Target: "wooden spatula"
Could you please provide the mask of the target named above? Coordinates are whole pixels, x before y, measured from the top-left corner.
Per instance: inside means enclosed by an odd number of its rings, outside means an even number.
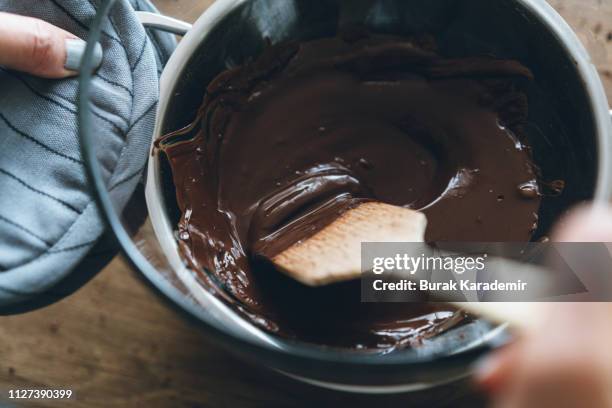
[[[271,258],[272,262],[285,273],[294,279],[308,286],[321,286],[339,282],[357,279],[361,276],[361,242],[423,242],[427,221],[425,215],[413,210],[377,202],[367,202],[347,211],[332,223],[304,241],[298,242],[279,254]]]
[[[361,242],[423,242],[427,224],[427,220],[424,214],[413,210],[377,202],[366,202],[344,213],[335,221],[308,239],[296,243],[281,253],[271,258],[272,262],[282,271],[294,279],[306,285],[315,287],[361,278]],[[523,328],[533,328],[537,321],[537,313],[532,303],[453,303],[458,307],[498,322],[510,322],[513,326]],[[511,271],[524,267],[514,262],[502,260]]]

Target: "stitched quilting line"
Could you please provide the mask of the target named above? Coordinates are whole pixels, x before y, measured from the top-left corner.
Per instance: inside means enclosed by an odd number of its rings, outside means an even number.
[[[55,243],[56,245],[66,238],[76,227],[78,222],[85,213],[89,210],[92,205],[95,205],[94,200],[91,198],[80,215],[74,218],[71,224]],[[48,248],[45,250],[38,254],[34,257],[27,261],[17,266],[17,267],[21,267],[37,262],[42,259],[52,254],[51,251],[54,249]]]
[[[157,100],[148,107],[134,122],[130,127],[126,133],[127,136],[135,126],[144,118],[150,113],[153,108],[157,105],[158,101]],[[120,181],[113,184],[109,191],[112,191],[116,187],[128,181],[140,173],[144,169],[139,169],[137,172],[131,175]],[[123,156],[124,153],[127,146],[127,142],[120,151],[118,162],[119,162]]]
[[[111,36],[110,36],[113,40],[117,42],[122,48],[125,54],[127,60],[129,61],[129,54],[126,49],[124,44],[120,37]],[[120,36],[119,30],[117,28],[111,16],[112,11],[110,11],[108,17],[109,20],[115,32],[118,36]],[[91,6],[96,14],[97,14],[98,10],[98,8],[96,4],[91,0],[87,0],[87,1]],[[104,33],[104,31],[101,32]]]
[[[19,81],[35,95],[75,115],[77,114],[77,110],[70,107],[38,91],[30,84],[26,80],[16,73],[12,71],[4,69],[0,67],[0,71],[1,70],[8,73],[19,80]],[[123,136],[125,132],[115,123],[109,119],[92,110],[91,109],[92,114],[110,125]],[[124,118],[119,115],[115,115],[124,121],[128,124],[129,122]]]
[[[139,116],[128,128],[125,133],[126,138],[129,132],[158,104],[156,100],[150,107],[146,109],[144,113]],[[130,69],[132,77],[132,86],[134,83],[134,71],[138,66],[141,61],[143,53],[146,48],[147,34],[145,31],[145,39],[142,52],[138,59]],[[110,187],[109,191],[113,190],[120,185],[132,179],[142,172],[142,168],[136,172]],[[109,19],[117,35],[120,35],[119,31],[116,26],[111,16],[109,14]],[[122,148],[117,161],[118,163],[120,161],[127,145],[127,141]],[[122,47],[129,62],[129,55],[122,41],[120,39],[119,41]],[[89,0],[87,1],[94,9],[97,13],[97,8],[93,1]],[[132,102],[132,108],[133,106],[133,100]]]
[[[0,112],[0,118],[6,123],[9,128],[19,135],[35,144],[52,153],[58,156],[78,164],[82,164],[84,163],[80,160],[72,157],[62,153],[54,149],[39,141],[33,137],[18,129],[4,116],[2,112]]]
[[[126,140],[129,133],[149,112],[157,103],[157,99],[150,107],[146,109],[144,113],[137,118],[128,128],[126,132]],[[118,158],[117,163],[121,160],[125,152],[126,148],[128,144],[126,141],[119,154]],[[139,60],[134,64],[134,68],[130,70],[132,78],[132,84],[134,84],[134,72],[141,60],[139,57]],[[109,16],[111,23],[117,32],[118,35],[120,35],[115,26],[113,21],[111,17]],[[146,38],[148,35],[145,31],[145,40],[144,44],[146,49]],[[126,55],[129,63],[129,57],[126,51]],[[89,0],[89,1],[93,7],[93,3]]]
[[[109,192],[113,191],[115,189],[121,185],[125,183],[142,174],[142,173],[146,167],[146,163],[145,165],[132,174],[127,176],[114,184],[109,188]]]
[[[52,3],[61,10],[71,19],[84,30],[87,32],[89,31],[89,27],[81,21],[68,11],[68,10],[55,0],[51,0]],[[121,44],[121,42],[119,39],[108,33],[103,30],[101,30],[102,34],[111,39]]]
[[[75,103],[67,99],[63,96],[57,93],[50,91],[45,91],[45,93],[39,91],[23,77],[16,72],[4,68],[0,66],[0,71],[7,73],[20,81],[34,94],[52,103],[57,104],[61,107],[68,110],[72,113],[77,113]],[[110,84],[122,88],[133,97],[133,95],[129,89],[123,85],[109,81],[97,73],[95,77],[97,77]],[[44,94],[51,95],[74,106],[74,108],[72,108],[61,105],[59,101],[56,101],[51,98],[47,99]],[[101,119],[114,126],[117,130],[121,130],[118,125],[106,118],[95,112],[91,112]],[[129,125],[129,120],[117,113],[113,114]]]
[[[89,27],[81,21],[64,7],[55,0],[51,0],[53,4],[61,10],[78,25],[83,29],[88,32],[89,31]],[[100,30],[102,34],[111,39],[120,45],[123,50],[125,54],[127,59],[129,60],[128,54],[122,41],[118,38],[110,34],[103,30]],[[89,1],[88,2],[97,14],[97,8],[93,2]],[[128,88],[124,88],[130,93],[133,99],[133,89],[128,91]],[[132,79],[132,87],[133,85],[133,77]],[[113,28],[115,28],[114,25],[113,23]],[[104,79],[108,80],[107,78]]]
[[[67,252],[79,249],[87,246],[96,243],[98,239],[68,247],[55,250],[48,249],[34,258],[27,262],[18,266],[20,267],[26,264],[30,264],[36,262],[49,256],[54,254]],[[58,243],[71,232],[76,224],[77,221],[87,209],[90,205],[95,205],[93,198],[88,203],[83,211],[80,216],[75,218],[75,219],[71,225],[57,241]],[[131,180],[140,174],[146,167],[146,163],[145,166],[141,167],[138,171],[127,177],[122,180],[109,188],[109,192],[111,192],[121,184],[123,184]],[[47,244],[48,247],[52,245]]]
[[[37,234],[25,227],[20,224],[13,221],[1,215],[0,216],[0,220],[22,231],[35,238],[44,243],[47,247],[51,246],[51,244],[43,238]]]
[[[133,78],[135,69],[137,68],[139,64],[146,49],[146,45],[148,40],[148,36],[146,32],[145,33],[143,29],[143,38],[144,36],[143,44],[136,60],[133,64],[130,64],[130,69],[132,76],[132,84],[134,83]],[[121,34],[114,21],[113,17],[109,14],[109,20],[117,35],[121,38]],[[125,47],[122,42],[123,49],[126,50],[126,57],[129,63],[129,56]],[[96,8],[94,4],[91,0],[88,0],[91,5]]]
[[[38,257],[29,262],[37,261],[43,259],[52,255],[74,251],[88,247],[93,245],[97,243],[98,239],[90,241],[85,243],[76,245],[69,247],[56,250],[50,250],[44,253]],[[0,290],[2,290],[16,294],[24,295],[31,294],[27,292],[17,291],[13,289],[8,289],[4,287],[0,287]],[[11,270],[6,267],[0,264],[0,272],[5,272]]]
[[[85,243],[80,244],[68,247],[55,250],[51,250],[46,253],[49,255],[77,250],[94,244],[99,240],[95,239],[97,240],[92,240]]]
[[[160,62],[164,60],[163,59],[161,48],[160,50],[159,45],[154,39],[154,34],[152,30],[150,29],[146,29],[147,35],[152,39],[153,45],[155,49],[157,56]]]
[[[117,157],[117,159],[115,163],[115,167],[116,169],[119,162],[120,162],[126,149],[128,144],[128,140],[127,140],[130,129],[131,131],[132,125],[130,125],[125,133],[124,138],[124,143]],[[131,111],[130,115],[133,115],[132,114],[134,110],[134,98],[132,98]],[[134,72],[130,70],[131,75],[132,79],[132,85],[134,82]],[[114,172],[112,176],[111,174],[111,180],[114,175],[115,175]],[[126,52],[126,58],[128,58],[129,63],[129,59]]]
[[[156,101],[150,105],[134,122],[131,126],[127,129],[126,134],[129,134],[138,123],[145,117],[149,114],[152,109],[156,107],[158,101]]]
[[[98,73],[94,75],[99,78],[103,81],[109,84],[120,88],[124,90],[133,98],[133,93],[129,88],[124,85],[117,82],[113,81]]]
[[[61,10],[72,20],[84,30],[87,32],[89,31],[89,27],[77,18],[64,7],[55,0],[51,0],[53,4]],[[133,97],[133,91],[121,84],[115,82],[99,74],[95,74],[101,79],[106,82],[110,84],[124,89]],[[101,30],[102,34],[119,44],[123,48],[127,56],[127,52],[124,47],[120,39],[110,34],[103,30]]]
[[[131,103],[131,107],[129,116],[131,117],[133,113],[134,101],[134,71],[130,68],[131,82],[131,94],[132,98]],[[124,53],[124,54],[129,66],[130,62],[129,54],[126,48],[121,39],[117,39]],[[119,37],[120,34],[116,27],[110,14],[109,13],[108,17],[115,32]],[[87,1],[92,7],[97,14],[98,8],[94,2],[90,0]],[[127,139],[127,131],[121,135],[124,141]],[[120,158],[124,148],[125,148],[125,144],[121,151],[119,157]]]
[[[129,62],[129,55],[127,52],[127,50],[123,44],[121,40],[121,35],[119,30],[116,25],[112,16],[112,13],[109,13],[108,18],[110,22],[110,23],[121,42],[121,44],[126,53],[126,57]],[[98,10],[95,3],[91,0],[88,0],[88,1],[96,11],[97,12]]]
[[[163,60],[162,53],[156,38],[156,31],[148,28],[145,28],[145,33],[146,31],[147,35],[151,41],[152,42],[155,53],[156,62],[158,62],[163,65]]]
[[[125,183],[142,173],[146,165],[145,165],[136,172],[116,183],[108,190],[111,191],[120,185]],[[130,130],[146,116],[157,103],[157,101],[149,107],[143,114],[138,117],[130,127]],[[73,223],[56,242],[59,242],[69,235],[80,216],[75,219]],[[121,40],[104,32],[103,34],[120,44],[124,51],[127,59],[129,59],[127,51]],[[82,27],[88,29],[85,25],[73,16],[61,6],[54,1],[54,3]],[[40,256],[30,262],[34,262],[46,256],[53,254],[57,252],[48,250]],[[45,148],[50,149],[49,147],[44,145],[28,135],[23,134],[24,136],[28,136],[29,139],[38,144],[40,144]],[[73,249],[77,249],[83,246],[91,245],[88,242],[77,246]],[[134,65],[134,70],[138,65],[141,59],[141,56]],[[134,82],[134,73],[131,69],[132,79],[132,85]],[[87,204],[86,209],[93,204],[92,200]],[[70,248],[57,251],[74,250],[71,248]],[[21,134],[24,133],[14,129],[17,133]],[[89,2],[95,9],[95,5],[90,1]],[[122,151],[122,154],[125,149],[125,144]],[[144,44],[146,50],[146,39]],[[156,47],[155,42],[152,41]],[[131,97],[133,98],[133,91]],[[51,150],[55,153],[58,152]],[[87,210],[84,210],[82,214]],[[70,158],[74,161],[75,159]],[[112,22],[114,27],[114,23]],[[8,123],[8,121],[4,120]]]
[[[76,208],[70,204],[52,195],[38,189],[32,186],[22,179],[7,171],[1,168],[0,169],[0,173],[1,173],[11,178],[19,183],[26,188],[38,194],[48,198],[60,204],[74,212],[78,214],[81,212]]]
[[[133,66],[130,67],[130,68],[132,72],[137,68],[144,53],[145,52],[148,38],[148,36],[145,32],[143,44],[140,51],[136,61]]]

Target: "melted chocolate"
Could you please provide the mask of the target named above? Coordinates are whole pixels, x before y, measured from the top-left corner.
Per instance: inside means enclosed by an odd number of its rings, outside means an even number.
[[[315,289],[302,286],[281,274],[257,255],[271,256],[314,233],[359,201],[376,200],[423,210],[429,219],[428,241],[529,241],[540,204],[534,167],[521,135],[527,113],[527,102],[519,84],[532,78],[529,70],[517,62],[490,58],[445,59],[434,52],[432,42],[377,36],[356,39],[333,38],[269,47],[258,59],[220,74],[208,87],[204,102],[193,125],[161,139],[158,144],[170,160],[181,218],[178,226],[180,247],[186,261],[212,287],[219,286],[232,297],[232,303],[255,323],[271,331],[310,342],[341,347],[387,349],[408,346],[461,321],[465,316],[448,306],[432,304],[360,304],[359,281]]]

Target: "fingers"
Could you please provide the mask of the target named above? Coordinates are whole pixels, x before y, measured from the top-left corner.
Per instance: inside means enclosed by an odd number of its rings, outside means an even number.
[[[76,75],[85,49],[85,42],[69,32],[38,19],[0,12],[0,65],[34,75],[47,78],[61,78]],[[97,67],[102,61],[102,50],[98,43],[94,55],[94,66]]]
[[[555,241],[562,242],[612,242],[612,207],[605,205],[598,205],[594,206],[583,206],[573,211],[559,223],[553,236]]]
[[[541,318],[541,329],[524,333],[516,343],[484,360],[476,368],[475,381],[494,397],[495,406],[503,408],[519,407],[523,408],[549,406],[564,407],[612,407],[612,348],[608,345],[612,344],[612,303],[551,303],[540,304],[537,313]],[[612,209],[606,206],[589,207],[585,206],[574,211],[560,222],[553,235],[556,242],[612,242]]]
[[[553,406],[558,407],[612,407],[612,354],[609,345],[612,340],[612,323],[609,318],[612,311],[612,306],[604,303],[561,303],[549,305],[548,311],[547,324],[542,326],[542,331],[528,334],[517,343],[488,360],[476,377],[481,385],[494,396],[495,406],[504,408],[515,407],[523,408]],[[494,387],[489,386],[497,381]]]

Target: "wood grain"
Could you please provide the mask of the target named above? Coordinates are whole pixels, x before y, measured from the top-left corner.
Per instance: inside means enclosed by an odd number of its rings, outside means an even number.
[[[0,407],[9,388],[72,388],[77,397],[67,402],[31,401],[13,405],[32,407],[233,407],[345,407],[400,406],[476,407],[485,405],[484,398],[471,390],[468,383],[457,384],[432,391],[397,397],[371,398],[324,391],[303,385],[266,370],[238,361],[217,346],[209,343],[204,333],[181,316],[156,294],[119,256],[85,287],[72,296],[44,309],[18,316],[0,317]],[[597,63],[609,93],[612,99],[612,2],[600,0],[552,0],[552,4],[560,10],[579,33]],[[163,12],[192,21],[213,1],[207,0],[157,0],[157,4]]]
[[[373,403],[411,402],[417,406],[432,400],[432,392],[420,393],[406,397],[374,399],[323,391],[292,381],[270,371],[252,366],[235,359],[221,348],[208,342],[204,333],[163,301],[119,256],[89,284],[73,296],[45,309],[18,316],[0,318],[0,395],[6,396],[7,388],[71,388],[77,398],[61,402],[50,401],[28,402],[28,407],[204,407],[280,407],[341,406],[366,407]],[[463,401],[469,407],[474,401],[467,386],[459,384],[435,391],[435,399],[443,405],[456,406]]]

